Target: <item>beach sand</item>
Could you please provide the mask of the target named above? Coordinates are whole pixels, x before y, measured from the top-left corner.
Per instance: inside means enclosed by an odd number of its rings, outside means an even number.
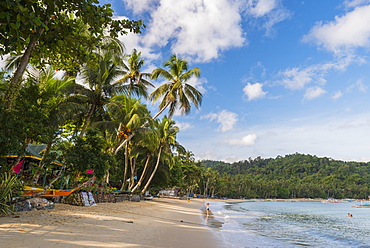
[[[55,209],[47,210],[35,210],[17,213],[12,216],[0,218],[0,247],[6,248],[21,247],[43,248],[74,247],[174,247],[189,247],[193,248],[200,247],[226,247],[220,238],[205,225],[205,213],[199,210],[204,205],[206,200],[198,199],[193,199],[189,202],[185,200],[162,198],[155,198],[150,201],[110,203],[100,203],[96,206],[88,207],[75,206],[63,204],[55,204]]]

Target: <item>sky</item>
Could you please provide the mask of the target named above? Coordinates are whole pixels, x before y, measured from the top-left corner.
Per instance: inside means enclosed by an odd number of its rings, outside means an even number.
[[[125,45],[128,55],[135,47],[146,61],[141,71],[150,73],[154,68],[163,67],[163,63],[173,54],[188,61],[190,69],[198,67],[201,71],[201,78],[187,81],[203,94],[202,106],[197,110],[193,105],[190,114],[183,116],[176,113],[173,118],[180,129],[177,139],[187,150],[192,151],[197,160],[207,159],[234,162],[258,157],[271,158],[297,153],[348,161],[370,161],[370,60],[369,56],[370,42],[370,0],[171,0],[100,0],[101,4],[111,3],[117,19],[143,20],[146,26],[141,34],[130,34],[118,37]],[[157,112],[158,104],[147,103],[153,115]],[[163,81],[159,80],[152,83],[158,87]]]
[[[369,57],[370,39],[370,0],[175,0],[104,0],[100,3],[111,3],[117,18],[142,19],[147,27],[141,34],[131,34],[120,37],[129,53],[136,48],[145,60],[143,72],[151,72],[154,68],[163,67],[163,63],[173,54],[187,60],[190,68],[201,68],[201,78],[188,81],[203,94],[202,106],[197,110],[193,105],[191,112],[184,116],[177,114],[173,117],[180,129],[177,140],[199,160],[207,159],[234,162],[258,157],[271,158],[297,153],[348,161],[370,161],[370,97],[369,93],[370,75]],[[157,112],[157,105],[149,104],[153,114]],[[159,80],[152,83],[158,86],[164,81]]]

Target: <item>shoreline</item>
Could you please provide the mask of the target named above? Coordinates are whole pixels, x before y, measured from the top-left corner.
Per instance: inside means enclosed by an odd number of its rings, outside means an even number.
[[[75,206],[64,204],[55,204],[55,209],[43,210],[34,210],[16,213],[12,216],[0,218],[1,247],[37,247],[41,248],[52,247],[167,247],[227,247],[220,238],[211,229],[212,227],[205,224],[204,213],[201,208],[209,199],[191,199],[191,201],[165,198],[155,198],[151,201],[106,203],[100,203],[96,206],[88,207]]]

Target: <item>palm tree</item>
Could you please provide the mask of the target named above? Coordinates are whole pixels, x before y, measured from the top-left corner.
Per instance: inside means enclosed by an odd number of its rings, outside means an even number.
[[[121,79],[117,80],[117,83],[122,83],[125,91],[130,95],[134,95],[139,97],[142,96],[146,99],[148,96],[147,90],[149,86],[154,87],[155,86],[146,79],[150,79],[150,73],[145,73],[141,72],[141,68],[144,63],[144,59],[141,58],[141,52],[137,53],[137,49],[133,49],[132,55],[126,55],[127,60],[128,64],[123,64],[123,66],[126,71],[126,73]]]
[[[132,133],[140,129],[141,134],[145,132],[141,126],[145,119],[149,118],[149,112],[145,105],[141,104],[140,100],[130,97],[123,94],[114,96],[108,104],[107,102],[106,109],[110,115],[110,120],[97,122],[93,125],[106,130],[110,130],[110,133],[115,133],[116,138],[116,142],[113,144],[116,144],[126,139]],[[129,147],[130,143],[126,143],[125,152],[125,157],[122,189],[125,188],[125,184],[128,172],[128,167],[130,156]]]
[[[195,88],[186,82],[193,77],[200,77],[200,72],[199,68],[195,68],[188,70],[188,62],[179,58],[175,55],[172,55],[169,60],[163,66],[169,69],[167,70],[159,68],[153,70],[151,78],[156,80],[160,77],[162,77],[168,81],[159,87],[153,92],[151,93],[149,97],[152,101],[157,101],[159,98],[164,97],[163,98],[159,106],[159,112],[152,118],[154,119],[158,116],[169,106],[169,118],[173,115],[176,109],[179,108],[182,114],[189,114],[191,107],[190,101],[199,109],[202,99],[202,94]]]
[[[82,137],[91,121],[93,115],[103,115],[104,111],[103,107],[109,102],[111,96],[122,88],[120,85],[114,83],[116,78],[125,74],[124,70],[122,68],[122,62],[119,58],[121,53],[115,53],[109,49],[104,51],[100,51],[98,55],[99,59],[97,67],[91,68],[87,67],[83,69],[82,74],[84,81],[88,84],[88,88],[81,88],[79,93],[86,95],[88,99],[87,102],[89,105],[89,110],[85,119],[82,129],[80,133],[80,137]]]
[[[157,123],[156,128],[157,137],[158,141],[158,146],[157,150],[158,150],[156,163],[151,174],[141,192],[144,193],[147,189],[156,173],[159,166],[160,162],[166,161],[171,166],[174,161],[174,157],[172,151],[176,148],[181,146],[176,140],[176,135],[179,130],[175,125],[174,121],[165,116],[160,122],[155,122]]]
[[[143,155],[144,155],[144,159],[142,160],[144,165],[139,179],[136,184],[130,191],[134,192],[140,187],[141,187],[144,181],[148,176],[148,172],[150,172],[150,168],[154,160],[155,163],[155,158],[158,151],[159,140],[158,139],[158,133],[154,130],[150,129],[151,132],[147,132],[146,135],[142,135],[142,136],[137,143],[137,149],[140,149]]]
[[[164,65],[164,67],[168,67],[168,70],[160,68],[154,69],[151,76],[152,79],[157,79],[162,77],[169,81],[162,85],[150,94],[149,98],[155,102],[161,97],[163,97],[162,101],[159,106],[159,111],[152,119],[156,119],[169,105],[169,118],[173,115],[176,109],[179,108],[182,114],[189,114],[191,106],[190,102],[192,102],[198,109],[202,100],[202,94],[197,89],[186,82],[193,77],[200,77],[200,72],[199,68],[194,68],[188,71],[188,66],[185,60],[177,58],[177,55],[172,55],[169,60]],[[116,148],[116,153],[123,147],[125,143],[129,141],[135,134],[133,133]],[[146,127],[149,123],[145,122],[142,127]]]

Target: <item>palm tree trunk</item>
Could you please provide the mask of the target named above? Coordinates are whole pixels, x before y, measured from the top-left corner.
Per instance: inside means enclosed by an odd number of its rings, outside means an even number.
[[[37,171],[34,175],[32,179],[32,184],[37,184],[38,181],[41,175],[42,170],[45,164],[45,158],[49,155],[51,150],[52,140],[50,140],[47,144],[45,150],[45,151],[42,158],[39,163]]]
[[[139,180],[135,186],[132,190],[133,193],[141,184],[146,173],[148,166],[151,156],[149,155],[148,155],[144,168],[142,172]]]
[[[152,118],[153,120],[157,118],[171,103],[172,102],[168,102],[156,115]]]
[[[208,194],[208,190],[209,178],[207,178],[207,182],[206,182],[204,191],[204,195],[208,195],[207,192]]]
[[[24,53],[21,58],[20,63],[17,68],[10,83],[3,99],[4,99],[4,104],[5,108],[9,109],[13,109],[15,101],[20,89],[21,85],[21,79],[23,75],[27,65],[29,61],[33,50],[36,45],[37,42],[44,31],[44,28],[40,28],[37,34],[36,34],[32,36]]]
[[[128,190],[131,190],[135,183],[134,179],[136,167],[136,157],[135,157],[131,159],[130,160],[130,168],[131,170],[130,181],[129,185]]]
[[[133,132],[132,135],[131,133],[127,139],[126,139],[116,148],[115,153],[117,153],[127,142],[133,138],[135,134]]]
[[[92,105],[88,114],[85,121],[81,131],[79,137],[82,138],[84,134],[85,133],[89,123],[93,114],[95,110],[96,106],[97,105],[93,104]]]
[[[123,180],[121,188],[121,190],[124,190],[126,185],[126,181],[128,166],[128,142],[125,147],[125,160],[124,171]]]
[[[144,194],[151,182],[158,168],[160,160],[162,149],[162,145],[159,150],[158,155],[157,161],[154,169],[151,175],[141,192],[141,194]]]

